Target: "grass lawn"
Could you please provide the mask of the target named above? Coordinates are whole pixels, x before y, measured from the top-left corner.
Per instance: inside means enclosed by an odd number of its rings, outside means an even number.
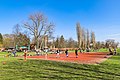
[[[110,58],[106,61],[100,64],[94,65],[81,64],[73,63],[57,62],[53,61],[39,60],[28,60],[25,62],[24,60],[17,58],[11,57],[7,57],[5,58],[1,56],[4,56],[2,55],[7,53],[5,53],[0,53],[0,80],[44,80],[42,79],[49,80],[47,79],[51,80],[55,79],[60,80],[65,80],[63,79],[72,80],[90,80],[120,80],[120,56],[114,56]],[[6,63],[7,64],[3,64],[4,60]]]

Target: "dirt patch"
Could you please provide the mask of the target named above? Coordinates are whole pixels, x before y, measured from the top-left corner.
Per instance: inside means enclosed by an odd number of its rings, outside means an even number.
[[[63,52],[63,54],[60,54],[60,57],[56,57],[56,54],[52,54],[40,56],[29,56],[26,58],[31,59],[37,59],[50,60],[57,61],[72,62],[76,62],[74,63],[78,62],[76,63],[89,64],[96,64],[100,63],[104,61],[108,58],[112,56],[106,55],[109,53],[97,52],[93,52],[95,53],[91,52],[93,53],[88,52],[90,53],[79,53],[78,57],[76,59],[76,57],[75,53],[69,53],[69,55],[67,58],[66,56]]]

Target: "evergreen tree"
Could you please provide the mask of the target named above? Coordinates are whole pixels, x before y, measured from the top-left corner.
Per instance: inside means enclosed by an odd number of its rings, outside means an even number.
[[[74,48],[75,47],[74,44],[75,46],[74,41],[72,38],[69,38],[68,43],[68,48]]]
[[[3,37],[1,33],[0,34],[0,44],[3,44]]]
[[[63,36],[63,34],[60,38],[60,48],[65,48],[65,40]]]
[[[59,38],[58,36],[55,42],[55,48],[59,48],[60,46],[59,41],[60,43]]]

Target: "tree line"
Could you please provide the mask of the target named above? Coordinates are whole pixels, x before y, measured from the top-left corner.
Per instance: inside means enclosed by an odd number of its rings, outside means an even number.
[[[80,23],[77,23],[76,25],[76,29],[78,42],[78,48],[84,49],[89,48],[95,48],[96,42],[95,38],[95,34],[92,30],[91,33],[90,33],[88,29],[86,30],[80,26]]]

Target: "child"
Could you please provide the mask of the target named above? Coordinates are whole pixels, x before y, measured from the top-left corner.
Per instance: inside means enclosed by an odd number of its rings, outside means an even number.
[[[12,52],[14,56],[15,58],[16,56],[16,50],[14,49],[13,48]]]
[[[27,50],[24,50],[24,59],[26,62],[27,56]]]

